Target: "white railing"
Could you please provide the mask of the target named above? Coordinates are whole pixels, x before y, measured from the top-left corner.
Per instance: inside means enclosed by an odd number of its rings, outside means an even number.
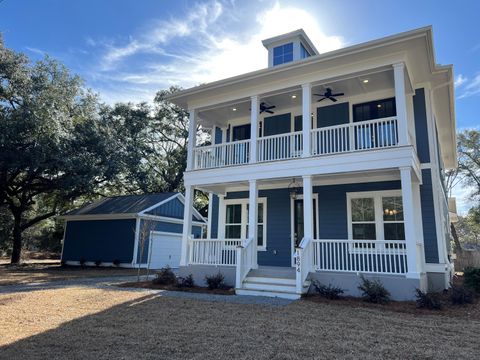
[[[354,272],[363,273],[402,274],[407,272],[407,265],[406,244],[405,240],[326,240],[323,239],[319,240],[314,240],[314,267],[316,271]]]
[[[320,128],[311,130],[311,155],[318,155],[331,154],[361,150],[382,148],[396,146],[398,143],[397,119],[393,117],[353,123],[343,125]]]
[[[250,238],[242,241],[241,245],[238,245],[236,251],[237,262],[236,267],[236,288],[241,288],[242,284],[248,273],[252,269],[254,265],[255,257],[255,252],[256,248],[253,239]]]
[[[268,136],[258,138],[257,147],[257,161],[260,162],[281,160],[299,157],[301,156],[303,147],[302,142],[302,131],[294,132]]]
[[[236,248],[241,242],[241,240],[220,239],[189,239],[189,264],[196,265],[211,265],[236,266]]]
[[[215,145],[195,147],[193,151],[194,161],[194,169],[203,169],[245,164],[249,162],[250,144],[250,140],[243,140]]]
[[[298,294],[303,293],[303,286],[307,278],[309,273],[314,270],[314,250],[313,241],[308,238],[303,238],[300,244],[296,249],[295,263],[296,267],[296,290]]]

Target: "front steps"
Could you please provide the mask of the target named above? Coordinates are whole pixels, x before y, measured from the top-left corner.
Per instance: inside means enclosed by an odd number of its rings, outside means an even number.
[[[242,288],[236,289],[236,294],[241,295],[260,296],[275,297],[287,299],[298,299],[302,296],[296,292],[296,274],[294,268],[278,267],[260,267],[257,269],[253,269],[249,272],[242,285]],[[302,290],[302,294],[307,291],[310,283],[306,282]]]

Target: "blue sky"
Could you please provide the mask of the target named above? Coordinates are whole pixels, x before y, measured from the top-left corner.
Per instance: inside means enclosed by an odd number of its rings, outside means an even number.
[[[478,127],[479,117],[476,108],[480,101],[480,1],[399,1],[376,0],[302,1],[228,1],[92,0],[72,1],[56,0],[4,0],[0,5],[0,30],[8,47],[24,52],[34,60],[46,53],[66,64],[71,70],[84,78],[87,85],[99,93],[106,102],[129,101],[151,101],[156,91],[175,84],[187,87],[266,67],[267,55],[260,41],[265,38],[303,27],[321,52],[358,43],[428,25],[433,25],[436,60],[442,64],[454,64],[456,79],[456,112],[458,129]]]

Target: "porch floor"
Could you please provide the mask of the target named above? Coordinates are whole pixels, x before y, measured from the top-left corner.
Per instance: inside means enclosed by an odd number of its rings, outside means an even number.
[[[247,276],[252,277],[278,278],[287,279],[295,279],[296,277],[295,268],[293,267],[266,266],[265,266],[259,266],[258,269],[252,269]]]

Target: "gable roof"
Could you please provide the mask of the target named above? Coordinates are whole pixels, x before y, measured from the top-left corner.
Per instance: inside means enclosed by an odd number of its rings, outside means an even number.
[[[108,197],[92,203],[78,209],[73,210],[67,213],[65,216],[79,215],[91,215],[124,214],[137,214],[178,194],[174,192],[167,192],[167,193],[132,195]]]

